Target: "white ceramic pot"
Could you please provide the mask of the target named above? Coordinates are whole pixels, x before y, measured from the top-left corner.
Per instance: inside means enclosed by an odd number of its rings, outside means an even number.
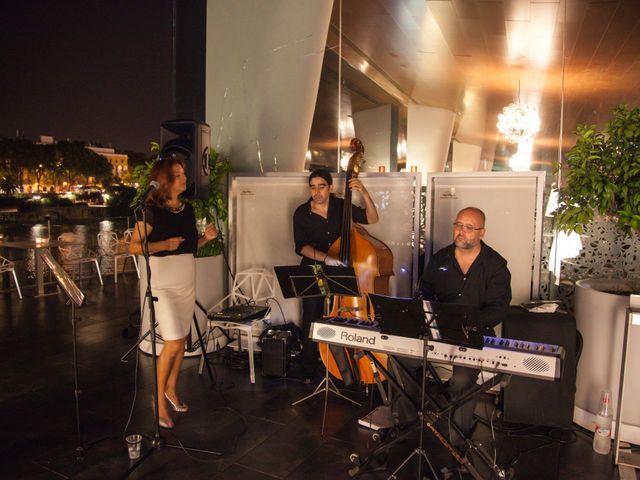
[[[593,430],[602,390],[608,388],[611,392],[614,415],[617,419],[617,408],[626,312],[630,299],[629,294],[633,292],[633,285],[626,280],[604,279],[586,279],[576,282],[575,301],[575,311],[576,325],[583,338],[584,344],[577,368],[574,422],[585,428]],[[640,444],[640,411],[637,407],[637,400],[640,396],[640,358],[637,354],[640,349],[640,329],[631,329],[627,370],[625,376],[625,387],[624,406],[621,429],[621,439],[636,444]]]

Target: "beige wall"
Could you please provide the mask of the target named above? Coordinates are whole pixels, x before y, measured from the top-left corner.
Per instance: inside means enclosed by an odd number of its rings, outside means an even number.
[[[211,127],[213,147],[231,160],[235,172],[302,171],[312,122],[332,6],[332,0],[241,0],[237,1],[209,0],[207,5],[206,84],[206,121]]]

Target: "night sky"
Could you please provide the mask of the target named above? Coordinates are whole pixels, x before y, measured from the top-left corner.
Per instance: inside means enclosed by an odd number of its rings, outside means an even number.
[[[173,118],[172,39],[172,0],[12,0],[3,4],[0,20],[0,136],[14,137],[18,128],[26,138],[33,140],[42,135],[50,135],[58,139],[82,140],[122,150],[131,150],[148,153],[150,141],[159,141],[160,122]]]

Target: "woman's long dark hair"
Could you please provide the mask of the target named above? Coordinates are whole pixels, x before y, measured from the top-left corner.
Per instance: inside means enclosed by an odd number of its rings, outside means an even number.
[[[159,182],[159,187],[150,194],[147,199],[147,204],[164,208],[169,197],[169,191],[174,181],[173,174],[173,166],[179,165],[185,170],[185,162],[179,155],[169,155],[162,158],[155,163],[151,169],[150,180]]]

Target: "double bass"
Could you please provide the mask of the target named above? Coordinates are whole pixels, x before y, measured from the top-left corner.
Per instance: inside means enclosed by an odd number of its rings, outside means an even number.
[[[350,317],[373,322],[373,308],[366,293],[389,294],[389,279],[393,272],[393,255],[388,246],[368,233],[364,227],[352,222],[352,192],[349,186],[349,181],[357,176],[364,161],[364,146],[359,139],[353,138],[350,145],[352,152],[346,172],[344,200],[344,208],[342,216],[341,235],[330,248],[328,254],[340,260],[344,265],[354,267],[361,296],[343,296],[335,297],[330,316]],[[346,358],[350,370],[361,383],[372,384],[375,380],[370,362],[364,355],[355,360],[351,351],[342,347],[332,347],[328,353],[326,348],[319,348],[323,362],[334,377],[346,381],[340,370],[345,371],[345,365],[339,366],[335,357]],[[382,363],[386,367],[386,354],[373,353]],[[344,355],[335,349],[346,351]]]

